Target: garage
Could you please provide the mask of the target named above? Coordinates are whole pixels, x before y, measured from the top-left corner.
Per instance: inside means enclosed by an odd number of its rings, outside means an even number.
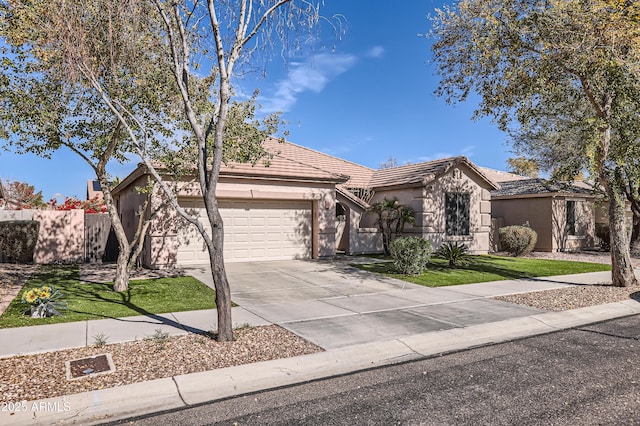
[[[280,200],[218,200],[225,227],[225,241],[224,254],[226,262],[281,260],[310,258],[312,243],[312,206],[310,201]],[[177,265],[183,266],[209,263],[208,253],[200,235],[192,225],[178,230],[178,240]],[[210,230],[203,202],[195,199],[181,201],[181,205],[201,218],[208,231]]]

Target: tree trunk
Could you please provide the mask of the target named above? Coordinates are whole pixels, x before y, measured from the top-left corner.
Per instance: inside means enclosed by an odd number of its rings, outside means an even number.
[[[117,262],[113,288],[114,291],[119,292],[127,291],[128,289],[130,275],[130,271],[128,257],[128,251],[123,250],[121,246]]]
[[[211,245],[209,249],[210,262],[216,295],[217,314],[218,324],[218,333],[217,340],[221,342],[233,341],[233,331],[231,310],[232,304],[231,299],[230,286],[226,275],[223,252],[224,242],[224,231],[223,222],[216,202],[214,202],[210,208],[209,216],[212,224]]]
[[[114,291],[119,292],[128,290],[129,280],[131,268],[129,266],[129,258],[131,254],[131,246],[121,221],[112,196],[106,176],[103,169],[99,168],[97,171],[97,176],[103,192],[105,205],[108,213],[110,217],[111,223],[119,245],[119,251],[113,288]],[[141,215],[140,220],[143,220]]]
[[[606,182],[605,187],[609,200],[609,218],[612,272],[612,283],[614,286],[623,287],[634,285],[637,283],[632,265],[631,264],[629,238],[625,220],[625,203],[623,194],[615,190],[615,186],[610,182]]]
[[[603,118],[606,118],[607,125],[603,127],[599,147],[596,154],[596,167],[598,176],[608,198],[609,206],[609,220],[611,261],[612,269],[612,285],[620,287],[635,285],[637,282],[630,258],[629,236],[625,224],[626,196],[624,192],[619,166],[612,170],[607,167],[607,161],[611,140],[611,127],[609,119],[609,113],[613,97],[609,96],[605,100],[603,110]]]
[[[379,230],[381,234],[383,246],[384,255],[389,256],[390,254],[390,240],[389,235],[387,231],[382,223],[380,223],[379,228]]]

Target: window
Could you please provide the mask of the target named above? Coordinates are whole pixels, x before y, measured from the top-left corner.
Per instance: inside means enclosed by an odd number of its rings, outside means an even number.
[[[445,198],[446,235],[450,235],[454,236],[459,235],[469,235],[470,227],[470,194],[464,193],[446,193]]]
[[[566,225],[567,235],[574,236],[576,235],[576,201],[566,201]]]

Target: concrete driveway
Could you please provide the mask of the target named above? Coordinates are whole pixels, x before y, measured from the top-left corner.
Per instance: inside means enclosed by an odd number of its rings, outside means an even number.
[[[352,267],[345,261],[296,261],[283,261],[242,263],[231,263],[226,266],[231,288],[233,301],[246,310],[268,321],[279,325],[326,349],[376,341],[382,341],[425,332],[455,328],[532,315],[543,311],[489,299],[473,293],[469,286],[438,288],[429,288],[369,273]],[[213,287],[210,271],[208,267],[189,268],[186,272]],[[495,290],[496,294],[513,293],[513,290]]]

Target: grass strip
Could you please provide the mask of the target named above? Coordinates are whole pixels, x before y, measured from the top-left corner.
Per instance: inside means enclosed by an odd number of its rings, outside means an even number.
[[[139,280],[131,280],[127,292],[113,292],[111,283],[80,282],[78,266],[55,266],[42,266],[27,282],[18,295],[0,317],[0,328],[17,327],[79,321],[165,313],[215,308],[215,292],[203,283],[190,276]],[[53,286],[62,292],[68,307],[64,315],[47,318],[33,318],[23,313],[30,308],[28,304],[21,302],[24,293],[33,288],[45,285]]]
[[[409,282],[430,287],[448,286],[475,283],[515,279],[541,277],[603,271],[610,271],[612,266],[605,264],[544,259],[522,258],[481,255],[469,256],[467,264],[456,268],[449,268],[446,260],[435,258],[431,258],[427,271],[417,275],[407,275],[395,273],[392,260],[366,264],[354,264],[353,266],[360,269],[381,274]]]

